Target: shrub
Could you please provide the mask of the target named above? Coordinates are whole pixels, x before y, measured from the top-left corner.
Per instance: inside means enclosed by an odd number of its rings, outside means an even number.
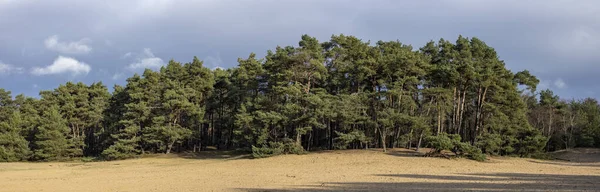
[[[347,149],[350,144],[354,142],[358,142],[362,145],[368,143],[370,139],[361,131],[355,130],[354,131],[347,133],[335,132],[339,136],[335,138],[334,148],[339,149]]]
[[[120,160],[132,158],[137,156],[136,150],[131,147],[123,147],[123,145],[119,143],[116,143],[116,144],[110,147],[102,152],[100,157],[104,160]]]
[[[303,147],[294,142],[290,141],[288,142],[284,142],[283,153],[286,154],[305,154],[305,151]]]
[[[408,147],[408,143],[411,142],[410,136],[412,135],[408,134],[404,134],[402,135],[401,135],[397,141],[397,145],[400,146]],[[412,144],[415,145],[417,144]]]
[[[548,138],[541,135],[534,135],[532,136],[528,136],[523,140],[521,142],[521,146],[520,151],[521,157],[531,157],[531,155],[536,154],[543,153],[543,150],[546,145]]]
[[[476,146],[481,149],[485,153],[497,155],[500,151],[502,148],[502,141],[503,143],[501,136],[498,134],[485,134],[483,135],[478,137],[478,142],[477,140]]]
[[[441,133],[443,134],[439,134],[436,136],[430,136],[426,139],[431,147],[435,150],[436,153],[440,153],[444,150],[452,150],[454,147],[454,145],[451,138],[445,133]]]
[[[283,153],[283,143],[279,142],[269,142],[269,144],[261,147],[252,146],[252,156],[255,158],[263,158],[272,156],[279,155]]]
[[[459,152],[457,153],[460,153],[460,156],[465,156],[470,159],[472,159],[478,161],[484,161],[486,160],[486,156],[483,152],[482,154],[482,150],[468,143],[464,142],[460,142],[455,144],[455,150]]]
[[[476,153],[470,153],[468,157],[469,158],[473,160],[480,161],[485,161],[487,158],[485,154],[480,151],[482,150],[478,149],[476,150],[480,150]]]
[[[92,162],[96,161],[96,158],[94,157],[82,157],[81,156],[80,161],[85,162]]]
[[[280,155],[285,154],[302,154],[306,153],[302,146],[297,144],[290,139],[285,139],[281,142],[269,142],[269,144],[268,145],[264,145],[261,147],[252,146],[252,156],[255,158],[263,158]]]
[[[486,158],[485,153],[484,155],[480,149],[470,144],[465,142],[461,142],[461,136],[454,134],[449,135],[445,133],[443,133],[436,136],[430,136],[426,138],[430,146],[433,148],[435,153],[440,154],[444,150],[450,150],[458,156],[464,156],[470,159],[480,161],[484,161]]]

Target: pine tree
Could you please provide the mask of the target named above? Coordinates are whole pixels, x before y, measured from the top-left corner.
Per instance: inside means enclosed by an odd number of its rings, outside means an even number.
[[[69,82],[54,89],[40,92],[40,99],[18,96],[13,100],[8,90],[0,89],[0,161],[43,160],[55,160],[85,156],[99,156],[107,160],[128,158],[147,153],[168,153],[201,149],[212,146],[222,149],[252,149],[256,156],[267,156],[284,153],[301,153],[305,150],[328,149],[388,148],[401,147],[411,148],[436,145],[441,147],[437,141],[446,141],[455,153],[476,159],[481,159],[481,152],[490,154],[530,156],[541,152],[576,147],[600,147],[600,106],[595,99],[564,101],[549,90],[537,91],[539,79],[526,70],[514,73],[507,68],[494,49],[478,38],[459,37],[453,42],[444,39],[429,42],[419,49],[396,40],[372,42],[343,34],[331,36],[328,41],[320,42],[314,37],[303,35],[296,46],[278,46],[260,59],[252,52],[246,59],[239,58],[237,68],[209,70],[196,56],[191,62],[183,64],[172,60],[158,71],[146,69],[141,76],[136,74],[129,78],[125,87],[115,85],[111,94],[101,82],[89,84]]]
[[[0,161],[5,162],[18,161],[22,161],[26,160],[30,157],[31,153],[29,146],[29,142],[21,134],[22,128],[24,127],[24,123],[19,112],[15,111],[6,121],[0,122]]]
[[[126,88],[121,91],[117,87],[110,108],[116,112],[122,113],[122,118],[112,116],[112,121],[118,121],[111,125],[111,133],[110,140],[113,142],[102,153],[102,157],[109,160],[116,159],[124,159],[134,157],[140,153],[140,136],[141,126],[147,113],[146,108],[146,103],[141,100],[142,93],[141,92],[142,87],[140,85],[141,77],[137,74],[127,80],[128,83]],[[120,108],[119,103],[124,106]],[[116,96],[120,96],[118,98],[114,98]]]
[[[69,142],[68,138],[69,130],[68,126],[66,126],[66,121],[62,117],[57,106],[53,105],[44,111],[41,120],[40,125],[37,129],[34,146],[34,159],[47,161],[52,160],[60,160],[75,156],[69,150],[75,145]]]

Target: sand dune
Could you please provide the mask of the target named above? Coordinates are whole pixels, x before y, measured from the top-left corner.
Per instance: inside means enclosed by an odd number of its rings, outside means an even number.
[[[553,161],[500,157],[492,158],[487,162],[479,162],[463,159],[451,159],[416,157],[414,153],[404,150],[394,150],[388,153],[372,150],[348,150],[311,153],[306,155],[290,155],[261,159],[251,159],[246,155],[238,155],[222,152],[205,152],[198,154],[190,154],[163,156],[120,161],[84,163],[79,162],[59,163],[8,163],[0,164],[0,191],[145,191],[332,191],[587,191],[600,191],[600,161],[590,161],[600,153],[583,150],[562,153],[564,159],[571,153],[581,155],[570,161]],[[575,161],[584,158],[584,162]]]

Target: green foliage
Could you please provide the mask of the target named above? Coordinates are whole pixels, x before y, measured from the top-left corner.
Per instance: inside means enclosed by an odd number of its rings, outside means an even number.
[[[264,146],[260,147],[252,146],[252,156],[255,158],[263,158],[280,155],[283,153],[283,144],[281,143],[275,142],[271,142],[270,141],[269,146]]]
[[[435,136],[430,136],[426,139],[429,144],[430,147],[434,149],[437,153],[440,153],[445,150],[451,150],[455,147],[454,143],[456,142],[460,142],[460,137],[455,135],[451,135],[445,134],[447,133],[443,133]],[[457,139],[458,137],[458,141],[452,139]]]
[[[93,162],[98,160],[94,157],[83,157],[79,160],[82,162]]]
[[[482,153],[481,149],[478,148],[470,144],[465,142],[461,142],[461,138],[459,135],[442,133],[442,134],[435,136],[428,136],[427,140],[429,144],[435,151],[435,153],[442,153],[445,149],[453,152],[459,156],[465,156],[471,159],[479,161],[486,161],[486,156]]]
[[[531,74],[528,70],[523,70],[525,71],[521,71],[515,74],[514,79],[515,82],[520,85],[525,85],[530,92],[533,93],[535,92],[539,83],[540,82],[538,78]]]
[[[193,132],[178,125],[172,126],[168,125],[166,126],[156,126],[150,127],[144,130],[144,134],[147,136],[146,140],[148,145],[157,145],[157,148],[159,151],[169,153],[171,150],[174,144],[179,144],[185,139],[189,138]]]
[[[33,158],[37,160],[42,160],[46,161],[55,160],[63,160],[74,156],[73,151],[69,150],[74,147],[73,143],[69,142],[69,129],[66,125],[65,120],[61,116],[56,106],[52,106],[43,113],[41,122],[35,137]]]
[[[303,146],[295,142],[292,142],[292,140],[286,139],[283,142],[284,146],[283,147],[283,154],[295,154],[299,155],[301,154],[305,154],[306,152],[303,147]]]
[[[548,140],[549,139],[543,136],[538,134],[536,135],[528,135],[520,141],[519,145],[520,145],[519,151],[518,151],[521,156],[524,157],[529,157],[533,154],[536,154],[543,153],[544,147],[545,147]]]
[[[478,141],[475,145],[482,150],[485,153],[496,155],[500,154],[502,147],[503,142],[502,137],[498,134],[485,134],[483,135],[478,137]]]
[[[457,142],[455,143],[454,144],[454,150],[456,154],[461,156],[465,156],[470,159],[472,159],[478,161],[484,161],[486,160],[486,156],[482,151],[481,149],[474,146],[468,143],[464,142]]]
[[[4,122],[0,122],[0,162],[4,162],[21,161],[27,160],[30,156],[31,152],[29,148],[29,142],[20,134],[21,128],[23,125],[19,112],[15,112]]]
[[[269,142],[268,145],[264,145],[260,147],[252,146],[252,156],[255,158],[263,158],[280,155],[287,154],[304,154],[305,152],[303,148],[302,147],[291,140],[287,139],[281,142]]]
[[[28,146],[29,143],[22,137],[16,133],[0,133],[0,162],[4,162],[23,161],[29,159],[31,152]]]
[[[356,130],[353,131],[349,133],[335,132],[339,136],[335,138],[335,143],[334,145],[335,149],[345,149],[352,143],[359,143],[359,146],[367,145],[370,141],[371,139],[367,137],[366,136],[363,132]]]
[[[259,58],[253,52],[246,58],[238,58],[238,67],[210,70],[196,57],[186,64],[171,60],[159,70],[146,69],[141,75],[133,74],[124,86],[115,85],[111,94],[101,82],[89,84],[68,82],[54,89],[40,92],[40,99],[19,95],[13,99],[9,91],[0,88],[0,161],[57,160],[87,156],[110,160],[131,158],[144,154],[203,150],[210,146],[219,149],[251,149],[255,158],[283,154],[301,154],[306,150],[362,148],[420,147],[426,144],[434,148],[437,153],[447,150],[472,159],[483,160],[486,154],[502,155],[539,156],[548,151],[579,147],[600,147],[600,106],[595,99],[563,101],[550,90],[536,91],[540,80],[527,70],[514,73],[507,68],[494,49],[478,38],[459,37],[453,42],[444,39],[429,42],[418,50],[398,41],[365,41],[353,36],[335,35],[323,43],[308,35],[302,35],[296,46],[279,46]]]
[[[107,149],[102,152],[101,157],[106,160],[118,160],[131,158],[136,157],[139,152],[139,150],[133,147],[135,144],[126,145],[128,144],[124,142],[116,142],[116,143],[112,145]]]

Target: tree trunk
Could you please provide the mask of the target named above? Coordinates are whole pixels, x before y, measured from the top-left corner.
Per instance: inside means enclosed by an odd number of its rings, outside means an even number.
[[[170,153],[175,142],[176,141],[172,141],[169,145],[168,143],[166,154],[169,154]]]
[[[301,135],[297,129],[296,131],[296,144],[300,146],[301,146]]]
[[[477,91],[477,101],[476,105],[475,114],[474,130],[471,134],[471,144],[474,145],[476,141],[477,132],[479,131],[479,120],[481,105],[482,92],[482,88],[480,86]]]
[[[210,137],[210,141],[211,145],[214,145],[216,140],[215,127],[214,113],[211,113],[210,116],[210,122],[211,120],[209,131]]]
[[[440,108],[439,103],[436,102],[436,103],[438,110],[437,125],[437,131],[436,135],[439,135],[441,131],[441,108],[440,110],[441,106]]]
[[[459,121],[460,116],[460,112],[462,104],[461,101],[461,92],[459,88],[457,91],[457,95],[456,108],[454,116],[455,120],[455,124],[454,125],[456,130],[457,128],[457,132],[459,135],[461,130],[460,119]]]
[[[383,148],[383,152],[387,152],[386,143],[386,139],[385,141],[386,136],[383,131],[380,131],[381,139],[382,146]]]
[[[488,88],[489,87],[485,87],[481,96],[478,96],[478,106],[476,114],[475,131],[473,139],[473,144],[477,142],[477,137],[479,134],[480,127],[482,127],[483,123],[483,117],[482,115],[483,111],[483,107],[485,100]],[[479,92],[481,92],[481,88],[479,88]]]
[[[549,118],[548,131],[548,135],[549,137],[552,135],[552,131],[553,117],[553,113],[554,111],[553,106],[550,110]]]
[[[313,141],[313,135],[314,129],[312,129],[311,132],[310,132],[308,137],[310,137],[306,140],[308,140],[307,145],[307,149],[305,150],[310,151],[310,148]]]
[[[464,113],[465,104],[466,92],[468,91],[464,90],[463,93],[462,100],[459,112],[458,124],[459,130],[462,128],[463,117]],[[463,136],[464,138],[464,135]]]
[[[333,130],[331,122],[331,119],[328,118],[328,127],[329,131],[328,138],[329,150],[333,150]]]
[[[454,131],[456,131],[456,119],[457,115],[456,111],[457,107],[457,100],[456,96],[457,94],[457,90],[455,86],[453,89],[453,99],[452,108],[453,106],[452,113],[452,119],[451,124],[449,128],[450,129]]]
[[[397,130],[396,132],[396,136],[393,142],[393,144],[392,148],[397,148],[398,146],[398,142],[400,135],[400,129],[399,127],[395,130]],[[412,129],[411,127],[411,131],[412,133]]]
[[[407,149],[411,149],[412,145],[412,138],[413,130],[415,129],[411,128],[411,130],[409,134],[408,142]]]
[[[416,149],[417,153],[419,150],[421,145],[423,134],[423,133],[422,131],[419,137],[418,143]]]
[[[443,115],[443,111],[440,105],[440,111],[441,109],[440,114],[440,118],[441,118],[440,120],[441,132],[445,133],[446,131],[444,126],[445,116]]]

